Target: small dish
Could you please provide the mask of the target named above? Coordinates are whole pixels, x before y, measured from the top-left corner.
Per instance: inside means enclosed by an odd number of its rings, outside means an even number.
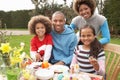
[[[68,67],[64,65],[53,65],[48,68],[51,70],[52,70],[57,73],[61,73],[69,70],[69,67]]]
[[[43,80],[47,80],[53,78],[54,74],[54,71],[46,69],[38,69],[35,73],[35,75],[38,79]]]
[[[26,69],[33,70],[39,68],[41,66],[42,62],[34,62],[31,64],[26,66]]]

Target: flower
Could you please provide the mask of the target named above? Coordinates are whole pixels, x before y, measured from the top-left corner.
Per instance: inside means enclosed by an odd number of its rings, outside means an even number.
[[[5,66],[10,66],[10,53],[12,49],[11,48],[9,44],[10,43],[1,43],[0,52],[2,55],[2,59],[4,63]]]
[[[2,54],[9,53],[10,53],[11,49],[10,45],[8,44],[10,43],[1,43],[1,45],[0,49]]]
[[[1,43],[0,50],[1,55],[2,53],[4,63],[6,64],[4,65],[10,66],[14,66],[19,63],[23,61],[22,60],[21,55],[24,48],[25,43],[22,42],[20,44],[20,47],[16,47],[12,48],[10,45],[10,43]],[[7,57],[9,59],[6,60]],[[22,46],[21,44],[22,43]],[[24,45],[23,46],[23,44],[24,44]],[[5,58],[6,59],[4,59],[4,58]]]
[[[12,66],[18,63],[21,63],[22,61],[22,56],[21,58],[22,55],[20,54],[24,53],[21,51],[23,51],[25,43],[21,42],[20,45],[20,47],[18,49],[17,47],[13,48],[13,52],[12,52],[10,60],[11,60],[11,64]],[[24,45],[21,45],[21,43],[24,44]]]
[[[21,47],[24,47],[25,45],[24,41],[23,43],[22,41],[20,44]]]
[[[29,79],[30,75],[30,74],[29,70],[23,70],[23,76],[25,79]]]
[[[2,54],[2,58],[4,56],[5,57],[9,57],[9,55],[12,49],[9,42],[10,39],[12,34],[10,33],[8,36],[7,31],[0,31],[0,54]]]

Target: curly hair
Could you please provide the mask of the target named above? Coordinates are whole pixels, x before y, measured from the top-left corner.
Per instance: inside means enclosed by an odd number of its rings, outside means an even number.
[[[96,58],[97,58],[99,53],[104,50],[102,45],[98,40],[96,37],[93,42],[92,40],[92,43],[90,45],[90,56],[92,56]],[[81,37],[81,30],[86,28],[90,28],[92,30],[94,37],[96,35],[95,32],[95,30],[91,25],[87,24],[85,26],[80,28],[80,34],[79,34]],[[80,40],[78,43],[78,45],[83,45],[82,41]]]
[[[89,8],[90,6],[91,12],[91,14],[93,14],[95,10],[96,6],[96,4],[95,0],[74,0],[73,3],[73,9],[79,16],[79,9],[82,4],[86,4]]]
[[[36,35],[35,27],[37,23],[41,23],[44,24],[46,31],[46,33],[44,34],[50,33],[52,29],[52,24],[49,18],[45,16],[41,15],[36,15],[38,16],[33,16],[28,23],[28,28],[30,33]]]

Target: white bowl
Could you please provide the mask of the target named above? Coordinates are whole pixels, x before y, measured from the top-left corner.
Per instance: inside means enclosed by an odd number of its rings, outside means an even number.
[[[38,79],[43,80],[47,80],[53,77],[54,75],[54,71],[53,70],[43,69],[38,69],[35,73],[35,75]]]

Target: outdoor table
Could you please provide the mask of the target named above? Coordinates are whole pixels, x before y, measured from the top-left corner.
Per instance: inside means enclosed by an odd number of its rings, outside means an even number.
[[[104,77],[99,75],[92,74],[90,73],[80,72],[76,74],[84,75],[84,74],[89,76],[91,78],[99,78],[99,80],[104,80]],[[0,74],[0,80],[7,80],[7,77],[4,75]],[[53,79],[54,80],[54,79],[56,76],[54,75],[58,74],[58,75],[62,73],[58,73],[54,72],[54,74]],[[68,74],[71,74],[69,71]],[[54,67],[53,66],[53,68],[54,68]],[[48,69],[49,69],[49,68],[48,67]],[[52,69],[52,68],[51,67],[51,69]],[[67,68],[67,70],[68,70],[68,69]],[[74,73],[73,72],[73,74],[74,74]]]
[[[80,75],[88,75],[91,79],[92,80],[92,78],[94,79],[94,78],[97,78],[98,80],[104,80],[104,77],[100,75],[92,74],[91,73],[79,72]],[[85,80],[87,80],[85,79]],[[53,80],[54,80],[54,79]],[[56,79],[55,79],[56,80]],[[96,80],[96,79],[95,80]]]
[[[103,76],[94,74],[82,72],[79,72],[76,74],[87,75],[91,78],[93,78],[91,80],[95,78],[98,78],[98,80],[104,80],[104,77]],[[56,71],[55,73],[56,69],[58,69],[58,66],[60,70],[62,68],[62,64],[60,67],[58,64],[57,68],[55,66],[51,67],[53,65],[49,66],[50,67],[45,69],[52,69],[54,70],[54,74],[53,79],[54,80],[55,77],[59,77],[55,75],[58,74],[58,75],[62,73],[59,73],[59,69],[57,74],[57,72]],[[64,66],[64,67],[63,71],[64,69],[66,73],[66,69],[68,72],[68,75],[72,73],[68,70],[70,69],[67,69],[68,68]],[[40,68],[41,68],[41,67],[40,66]],[[38,69],[39,69],[39,68],[38,67]],[[53,68],[54,68],[55,69],[53,69]],[[35,72],[36,72],[36,71],[35,70]],[[64,72],[63,73],[64,75]],[[55,78],[55,80],[56,80],[56,79]]]
[[[99,80],[104,80],[103,76],[92,74],[88,73],[80,72],[80,74],[87,74],[91,77],[95,77],[101,79]],[[7,77],[5,76],[0,75],[0,80],[7,80]]]
[[[4,75],[0,75],[0,80],[7,80],[7,77]]]
[[[80,72],[80,74],[86,74],[90,76],[88,77],[92,77],[99,78],[100,80],[104,80],[104,77],[99,75],[92,74],[90,73]]]

